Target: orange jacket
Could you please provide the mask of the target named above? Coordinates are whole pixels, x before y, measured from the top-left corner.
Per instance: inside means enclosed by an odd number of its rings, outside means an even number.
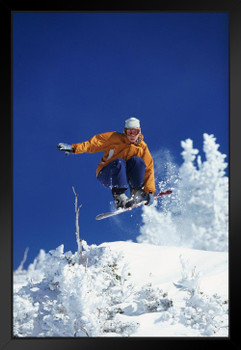
[[[87,152],[88,153],[94,153],[104,151],[104,154],[98,166],[96,173],[98,175],[101,169],[108,164],[114,160],[118,158],[122,158],[126,161],[135,156],[141,157],[144,161],[146,165],[144,184],[144,188],[145,192],[155,194],[155,186],[154,171],[153,160],[148,148],[146,144],[143,140],[143,136],[141,133],[140,135],[138,144],[134,144],[129,141],[127,137],[124,133],[112,132],[108,132],[100,134],[94,136],[88,141],[71,145],[73,149],[75,154]]]

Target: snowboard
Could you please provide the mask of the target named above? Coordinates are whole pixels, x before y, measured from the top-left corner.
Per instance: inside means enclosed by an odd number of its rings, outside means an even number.
[[[139,203],[135,204],[129,208],[122,208],[112,212],[108,212],[100,214],[96,216],[96,220],[100,220],[117,215],[121,214],[125,212],[130,211],[133,209],[143,205],[146,204],[147,201],[146,200]],[[155,200],[162,197],[166,195],[168,195],[172,193],[172,190],[165,190],[167,191],[159,192],[154,198]]]

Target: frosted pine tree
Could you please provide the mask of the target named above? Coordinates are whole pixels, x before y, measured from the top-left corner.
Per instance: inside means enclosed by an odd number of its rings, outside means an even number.
[[[203,249],[220,251],[227,250],[228,238],[228,177],[225,176],[225,170],[228,164],[224,161],[227,156],[219,152],[219,146],[216,142],[216,138],[212,135],[204,134],[204,145],[203,150],[205,154],[206,160],[201,162],[200,156],[198,160],[199,172],[199,180],[200,188],[197,194],[196,203],[198,203],[197,212],[195,216],[194,227],[195,237],[196,237],[194,246],[203,247]]]
[[[205,134],[203,136],[204,139],[203,148],[206,160],[202,162],[201,156],[196,156],[199,150],[193,149],[193,145],[190,139],[180,142],[183,149],[182,155],[184,162],[179,171],[180,179],[178,190],[181,203],[181,227],[182,235],[187,242],[192,241],[192,247],[198,249],[222,251],[227,250],[228,220],[228,179],[225,175],[225,169],[228,165],[224,160],[226,156],[218,151],[219,146],[216,142],[216,138],[212,135]]]
[[[200,217],[199,210],[200,203],[199,202],[199,193],[200,189],[199,172],[195,164],[196,164],[197,156],[200,150],[193,148],[193,142],[190,138],[186,140],[181,142],[181,147],[184,149],[181,153],[184,161],[182,165],[179,169],[179,181],[176,190],[179,201],[178,209],[179,211],[179,215],[175,216],[174,221],[175,225],[178,227],[178,231],[181,238],[182,245],[192,248],[194,247],[194,237],[195,237],[193,228]],[[172,212],[176,209],[172,208]],[[200,156],[198,158],[200,161]]]
[[[178,180],[174,189],[174,197],[167,199],[169,202],[168,206],[162,201],[163,205],[159,211],[156,207],[143,208],[143,221],[144,225],[141,228],[141,234],[137,239],[138,242],[148,242],[153,244],[168,245],[172,242],[179,242],[179,245],[192,248],[207,250],[226,251],[228,243],[228,177],[224,175],[227,164],[225,161],[226,156],[218,150],[219,146],[216,142],[216,138],[213,135],[203,134],[204,139],[203,148],[206,160],[202,161],[199,151],[193,147],[193,141],[190,139],[180,142],[183,149],[181,154],[184,161],[179,170]],[[160,221],[168,223],[169,230],[165,225],[160,225]]]

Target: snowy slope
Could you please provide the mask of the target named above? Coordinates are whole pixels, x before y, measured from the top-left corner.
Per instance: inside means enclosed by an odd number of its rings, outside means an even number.
[[[114,242],[110,243],[105,243],[99,246],[109,247],[114,251],[122,251],[126,260],[128,260],[130,268],[133,272],[133,278],[136,284],[143,284],[145,280],[149,280],[155,285],[165,285],[172,290],[177,290],[173,288],[173,283],[180,279],[182,271],[182,267],[180,263],[180,256],[188,260],[191,268],[196,267],[198,271],[200,271],[203,276],[200,282],[200,289],[207,294],[212,294],[217,293],[227,297],[228,292],[227,257],[228,257],[227,253],[214,252],[174,247],[157,246],[149,244],[141,244],[130,242]]]
[[[27,271],[16,272],[14,278],[14,335],[21,337],[32,336],[36,337],[55,336],[81,337],[88,336],[92,337],[107,336],[153,336],[157,337],[168,336],[228,336],[228,256],[226,252],[215,252],[131,242],[114,242],[88,246],[85,241],[82,266],[78,264],[78,255],[70,252],[64,253],[63,245],[48,253],[41,251],[39,256]]]
[[[165,160],[162,153],[154,158],[156,179],[161,179],[157,187],[160,191],[173,188],[173,193],[151,206],[142,208],[142,222],[137,242],[115,242],[89,246],[83,241],[83,255],[81,265],[78,253],[64,252],[63,245],[47,253],[42,250],[27,270],[23,270],[23,262],[14,275],[14,312],[13,319],[15,337],[98,337],[117,336],[121,337],[154,336],[187,336],[228,337],[228,179],[225,174],[227,164],[224,160],[226,156],[220,153],[214,135],[204,134],[203,150],[206,159],[202,160],[190,139],[181,142],[184,163],[179,169],[169,158]]]

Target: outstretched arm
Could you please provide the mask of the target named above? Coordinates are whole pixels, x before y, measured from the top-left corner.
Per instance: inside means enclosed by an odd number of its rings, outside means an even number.
[[[144,160],[146,165],[145,177],[144,184],[144,188],[145,192],[149,193],[150,191],[153,195],[155,192],[155,185],[154,168],[153,159],[149,151],[148,147],[146,147],[143,157]]]
[[[80,153],[93,153],[100,152],[105,150],[107,145],[109,144],[111,136],[113,135],[113,132],[108,132],[106,133],[98,134],[94,136],[89,140],[81,143],[72,144],[73,151],[75,154]]]

